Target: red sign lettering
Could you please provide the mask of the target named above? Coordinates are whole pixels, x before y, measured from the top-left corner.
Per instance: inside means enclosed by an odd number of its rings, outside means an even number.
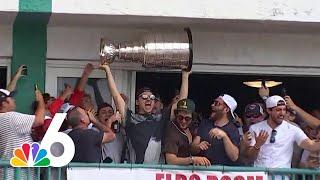
[[[176,180],[187,180],[187,177],[185,175],[181,174],[176,174]]]

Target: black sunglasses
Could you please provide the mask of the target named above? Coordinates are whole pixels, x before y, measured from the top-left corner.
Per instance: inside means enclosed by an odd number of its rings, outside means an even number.
[[[275,143],[275,137],[277,133],[277,131],[273,129],[271,133],[270,142],[271,143]]]

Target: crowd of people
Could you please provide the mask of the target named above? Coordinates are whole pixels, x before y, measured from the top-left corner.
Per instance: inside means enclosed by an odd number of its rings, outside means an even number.
[[[189,76],[191,72],[183,70],[180,91],[168,106],[163,105],[159,96],[150,87],[144,87],[137,90],[135,100],[136,109],[129,109],[127,97],[119,92],[108,64],[101,64],[99,68],[106,73],[106,79],[115,107],[113,107],[111,102],[99,104],[97,109],[94,108],[92,97],[84,92],[89,76],[94,69],[93,64],[88,64],[85,68],[81,77],[74,88],[67,84],[57,99],[36,89],[33,106],[34,116],[15,112],[15,103],[13,94],[24,67],[20,67],[6,89],[0,89],[0,119],[2,123],[0,127],[0,160],[10,160],[14,148],[18,147],[25,142],[41,142],[55,114],[59,112],[68,113],[60,131],[67,133],[75,143],[75,154],[72,162],[97,163],[134,163],[157,164],[190,165],[208,166],[213,165],[266,167],[271,168],[289,168],[293,167],[310,168],[320,168],[320,117],[313,116],[295,104],[290,96],[270,95],[267,87],[262,86],[258,91],[262,101],[249,103],[245,108],[244,116],[240,118],[235,112],[237,108],[237,100],[229,94],[222,94],[214,99],[211,105],[211,113],[209,119],[201,119],[198,126],[192,126],[197,119],[195,113],[196,105],[193,100],[188,98]]]

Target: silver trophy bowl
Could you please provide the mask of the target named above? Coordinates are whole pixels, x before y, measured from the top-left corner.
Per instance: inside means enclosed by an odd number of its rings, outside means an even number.
[[[103,39],[101,39],[100,46],[100,55],[101,63],[111,63],[118,60],[133,62],[142,64],[143,67],[150,68],[158,68],[181,69],[185,69],[190,71],[192,67],[193,57],[193,53],[192,36],[190,28],[185,28],[183,32],[169,33],[152,33],[148,34],[138,41],[134,42],[125,42],[118,44],[109,43]]]

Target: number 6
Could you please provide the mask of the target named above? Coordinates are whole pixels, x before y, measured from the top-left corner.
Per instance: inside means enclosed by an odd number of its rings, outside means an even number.
[[[55,167],[59,167],[66,166],[73,158],[75,151],[75,146],[73,140],[66,134],[62,132],[58,132],[67,114],[65,113],[56,113],[44,137],[41,143],[41,148],[47,150],[47,155],[50,161],[50,166]],[[62,144],[64,148],[63,154],[62,155],[58,157],[54,156],[51,152],[51,146],[57,142],[58,142]]]

